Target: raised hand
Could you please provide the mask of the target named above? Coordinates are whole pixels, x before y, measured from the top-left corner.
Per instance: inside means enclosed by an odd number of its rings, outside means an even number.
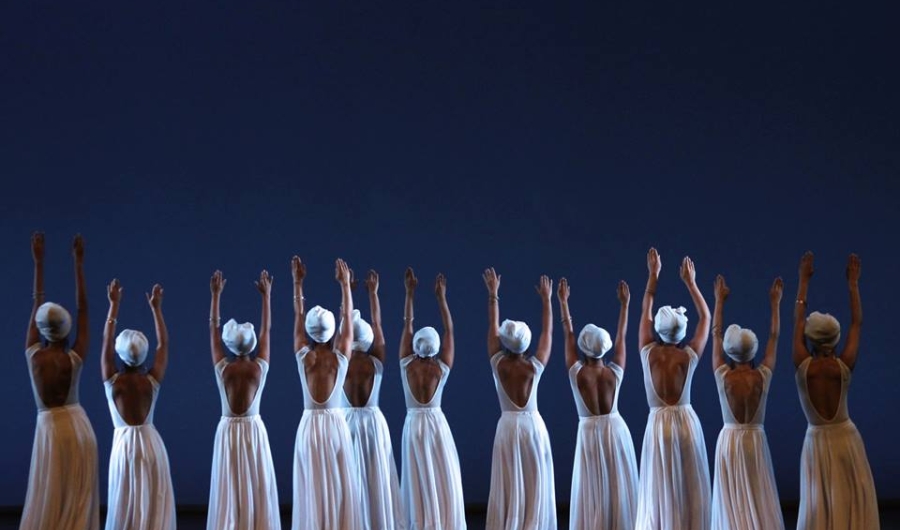
[[[726,300],[730,294],[730,290],[725,281],[724,277],[721,274],[716,277],[714,288],[716,300],[721,302]]]
[[[648,250],[647,260],[647,264],[649,273],[654,277],[658,278],[661,271],[661,259],[656,249],[652,247]]]
[[[624,280],[620,280],[617,287],[617,296],[619,300],[621,305],[628,305],[630,302],[630,290],[628,284]]]
[[[122,287],[118,279],[113,279],[107,287],[108,301],[109,299],[110,304],[117,304],[121,301],[121,297]]]
[[[255,285],[257,289],[263,296],[270,297],[273,278],[266,270],[262,270],[260,274],[259,280],[255,281]]]
[[[350,270],[348,266],[344,260],[338,258],[335,263],[335,280],[343,286],[349,287],[351,278]]]
[[[783,281],[781,277],[777,277],[774,281],[771,287],[769,292],[770,300],[772,304],[780,304],[782,298],[783,290]]]
[[[405,284],[406,292],[410,293],[414,292],[418,284],[418,281],[416,277],[412,268],[408,267],[405,273]]]
[[[160,284],[155,284],[152,289],[150,293],[146,293],[147,300],[150,305],[152,309],[157,310],[161,309],[162,304],[163,300],[163,289]]]
[[[73,255],[76,261],[80,263],[83,261],[84,253],[84,240],[81,234],[77,234],[73,241]]]
[[[550,280],[548,276],[542,275],[539,281],[539,285],[535,286],[535,288],[540,297],[545,300],[549,300],[551,298],[552,288],[552,280]]]
[[[801,258],[799,269],[799,275],[801,279],[808,280],[813,276],[814,270],[813,263],[814,259],[814,255],[811,251],[807,251]]]
[[[435,294],[438,300],[442,300],[446,299],[446,277],[441,273],[439,273],[436,278],[435,285]]]
[[[294,283],[302,283],[302,282],[306,275],[306,267],[299,257],[295,255],[292,259],[291,266],[292,264],[292,274]]]
[[[212,295],[220,295],[223,290],[227,280],[224,279],[221,271],[216,270],[210,280],[210,287]]]
[[[377,293],[379,285],[379,277],[377,273],[373,270],[369,270],[365,279],[365,283],[367,290],[371,293]]]
[[[679,272],[682,279],[685,284],[689,287],[695,284],[695,280],[696,274],[694,264],[692,260],[687,256],[685,256],[680,267]]]
[[[483,278],[488,291],[490,295],[496,296],[498,294],[501,277],[500,275],[497,275],[493,268],[490,268],[485,270],[483,274]]]
[[[861,273],[861,261],[859,257],[855,254],[850,254],[848,260],[846,271],[847,278],[849,283],[853,284],[857,283],[860,277]]]
[[[349,269],[350,277],[350,286],[353,291],[357,288],[359,281],[355,276],[353,269]]]
[[[564,277],[559,280],[557,292],[558,299],[562,303],[567,303],[570,294],[570,290],[569,285],[566,278]]]
[[[41,232],[33,232],[31,240],[31,245],[34,262],[38,263],[43,261],[44,257],[44,251],[45,247],[44,242],[44,234]]]

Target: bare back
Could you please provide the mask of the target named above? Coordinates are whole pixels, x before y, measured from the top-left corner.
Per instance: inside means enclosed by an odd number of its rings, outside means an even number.
[[[535,377],[535,370],[533,364],[523,355],[505,355],[497,361],[498,378],[507,397],[518,407],[526,407],[530,398]]]
[[[594,415],[605,415],[611,412],[615,402],[617,379],[616,375],[600,361],[586,360],[579,371],[576,377],[577,386],[585,406]]]
[[[837,359],[833,357],[815,357],[810,360],[807,370],[807,388],[810,400],[819,416],[826,420],[833,419],[838,413],[841,402],[843,387],[843,375]]]
[[[353,407],[363,407],[368,404],[374,387],[376,371],[373,361],[367,353],[354,351],[349,360],[347,374],[344,386],[344,391],[348,400]]]
[[[72,359],[69,354],[64,348],[53,346],[39,349],[31,355],[29,364],[33,378],[35,390],[45,407],[50,408],[65,406],[71,389],[73,373]]]
[[[425,358],[416,356],[413,360],[409,362],[406,370],[408,386],[412,395],[419,403],[426,404],[430,403],[433,399],[443,377],[443,372],[437,357],[431,357]]]
[[[245,356],[239,356],[227,364],[222,373],[222,380],[230,410],[237,415],[242,415],[251,407],[258,391],[261,382],[262,372],[259,364]]]
[[[691,357],[687,351],[671,344],[654,344],[648,354],[648,363],[650,368],[653,387],[658,397],[668,405],[676,405],[681,399],[690,369]]]
[[[118,375],[112,385],[112,397],[119,415],[124,422],[133,426],[141,425],[145,423],[153,405],[153,385],[147,375],[137,372],[123,372]]]
[[[758,410],[764,391],[764,378],[758,369],[747,368],[745,369],[738,368],[728,370],[723,377],[723,385],[729,408],[735,420],[742,424],[746,424],[752,422]]]
[[[333,394],[339,368],[337,356],[341,354],[331,350],[326,344],[318,344],[314,349],[310,349],[303,359],[303,364],[310,395],[315,402],[323,403],[329,400]]]

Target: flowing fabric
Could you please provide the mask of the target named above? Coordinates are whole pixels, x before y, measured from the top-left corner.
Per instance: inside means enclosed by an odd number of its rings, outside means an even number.
[[[615,397],[609,414],[593,415],[585,404],[577,383],[577,375],[584,365],[579,360],[569,370],[570,381],[579,416],[578,434],[573,469],[569,524],[570,530],[591,530],[600,528],[611,530],[634,530],[637,502],[638,480],[637,460],[630,432],[617,407],[619,391],[624,373],[622,368],[611,362],[607,366],[616,377]]]
[[[796,370],[796,379],[802,407],[809,423],[805,437],[801,457],[801,495],[798,519],[798,530],[880,529],[880,524],[875,487],[863,441],[855,425],[849,418],[847,398],[851,377],[851,371],[841,360],[837,359],[842,375],[842,388],[838,410],[834,417],[828,421],[821,417],[810,400],[807,385],[807,373],[811,358],[806,358]]]
[[[640,469],[636,530],[708,530],[710,526],[710,480],[706,449],[701,424],[690,403],[691,382],[698,362],[698,355],[689,347],[685,348],[690,356],[689,368],[680,399],[675,405],[668,405],[656,394],[649,367],[649,355],[652,344],[645,347],[641,352],[644,380],[650,411],[643,441]]]
[[[549,436],[543,420],[537,408],[537,391],[544,365],[534,357],[529,357],[534,369],[534,378],[529,398],[524,407],[517,406],[506,394],[499,379],[497,365],[505,353],[499,352],[491,358],[491,364],[502,413],[496,431],[493,447],[491,481],[486,526],[487,530],[551,530],[557,528],[557,523],[553,465]]]
[[[772,372],[764,365],[759,365],[758,370],[763,379],[763,391],[753,418],[748,423],[739,423],[732,413],[725,390],[725,376],[730,369],[728,365],[723,365],[716,370],[715,375],[724,424],[718,438],[716,447],[711,524],[713,530],[772,530],[785,529],[766,433],[763,427]]]
[[[281,524],[276,480],[267,431],[259,413],[259,408],[269,366],[267,361],[257,358],[261,371],[260,383],[253,401],[247,411],[239,415],[233,413],[229,406],[222,376],[228,362],[223,358],[216,366],[216,373],[222,406],[222,415],[215,435],[207,524],[207,530],[280,530]]]
[[[292,530],[357,530],[360,526],[360,497],[358,479],[350,433],[345,417],[343,390],[348,364],[347,358],[338,352],[334,352],[338,362],[338,370],[331,395],[325,402],[319,403],[312,396],[309,389],[303,360],[310,350],[304,347],[297,354],[298,368],[303,389],[305,409],[298,428],[295,443],[293,473],[293,499]]]
[[[109,490],[105,530],[174,530],[176,526],[176,515],[173,489],[167,452],[161,437],[153,424],[154,412],[160,386],[152,376],[147,376],[151,383],[153,392],[150,411],[142,425],[129,425],[121,418],[113,398],[113,386],[119,375],[115,375],[104,383],[111,416],[115,428],[109,468]]]
[[[402,455],[401,494],[407,527],[411,530],[466,530],[466,523],[459,460],[453,436],[441,407],[442,393],[451,369],[439,359],[442,375],[436,391],[429,403],[418,402],[409,387],[407,368],[417,357],[411,354],[400,361],[402,381],[407,409],[402,438]]]
[[[78,388],[82,364],[80,356],[71,349],[68,354],[72,367],[72,377],[66,402],[63,406],[47,408],[40,398],[30,367],[29,372],[38,411],[27,491],[19,530],[99,530],[99,504],[98,459],[96,437],[87,416],[78,401]],[[42,347],[39,343],[26,349],[26,356],[30,365],[32,355]]]

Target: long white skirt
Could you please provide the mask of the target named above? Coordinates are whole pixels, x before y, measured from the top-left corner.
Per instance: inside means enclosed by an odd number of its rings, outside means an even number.
[[[349,430],[344,417],[345,409],[320,409],[316,410],[305,410],[299,424],[295,443],[293,473],[293,511],[292,530],[357,530],[359,526],[359,496],[356,470]]]
[[[631,435],[626,423],[619,413],[607,415],[581,418],[579,423],[572,482],[570,513],[570,530],[593,530],[599,528],[613,530],[633,530],[637,503],[638,479],[637,462]]]
[[[408,409],[402,436],[402,469],[401,492],[407,525],[410,530],[465,530],[466,526],[463,495],[458,455],[453,437],[443,412],[438,408]]]
[[[783,520],[766,433],[760,426],[726,425],[719,434],[716,447],[712,510],[712,530],[770,530],[784,529]]]
[[[75,404],[38,412],[27,492],[19,530],[99,530],[99,507],[98,458],[95,434],[81,405]]]
[[[405,530],[406,526],[400,499],[399,480],[393,453],[389,430],[383,414],[378,407],[354,407],[347,409],[346,419],[349,428],[354,452],[355,462],[359,475],[357,482],[361,487],[360,508],[361,529],[370,530]]]
[[[153,425],[140,425],[115,429],[109,468],[109,484],[108,507],[105,530],[126,530],[130,529],[151,530],[174,530],[176,526],[176,516],[173,490],[167,451],[159,434]]]
[[[536,412],[504,412],[498,422],[493,449],[490,493],[489,497],[486,528],[490,530],[551,530],[557,528],[556,506],[552,455],[547,429],[540,414]]]
[[[706,449],[701,425],[691,405],[651,407],[643,442],[640,470],[637,518],[635,529],[640,530],[707,530],[710,526],[710,481]]]
[[[267,431],[259,415],[238,417],[221,417],[215,437],[207,525],[208,530],[238,529],[259,530],[271,529],[280,530],[281,526],[276,481]]]
[[[810,426],[806,433],[801,458],[801,497],[797,530],[819,530],[856,529],[877,530],[880,526],[875,487],[862,438],[851,420],[839,424],[822,426]]]

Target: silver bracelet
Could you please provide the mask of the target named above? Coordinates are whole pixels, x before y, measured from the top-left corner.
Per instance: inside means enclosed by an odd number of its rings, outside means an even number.
[[[296,296],[296,295],[293,297],[294,301],[299,301],[297,300],[305,301],[306,299],[302,295],[300,296]]]
[[[33,299],[37,299],[38,297],[42,297],[45,295],[44,291],[34,291],[33,294]]]
[[[109,318],[108,320],[107,318],[107,323],[115,325],[117,324],[117,319],[113,318]]]
[[[215,321],[215,327],[217,327],[218,328],[220,324],[220,318],[216,318],[210,317],[209,322],[212,323]]]

